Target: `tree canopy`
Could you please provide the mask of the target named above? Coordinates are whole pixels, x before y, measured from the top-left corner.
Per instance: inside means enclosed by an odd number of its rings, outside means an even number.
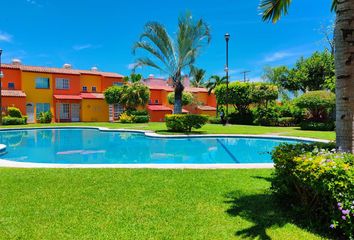
[[[192,93],[188,92],[183,92],[182,99],[182,106],[185,106],[193,103],[194,101],[194,97]],[[175,94],[173,92],[168,94],[168,100],[169,104],[174,105],[175,101],[174,102],[175,98]]]

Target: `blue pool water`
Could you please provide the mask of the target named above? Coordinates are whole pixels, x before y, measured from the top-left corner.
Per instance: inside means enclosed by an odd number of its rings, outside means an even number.
[[[212,164],[219,163],[271,163],[271,157],[269,153],[273,148],[281,143],[288,142],[295,142],[295,140],[260,138],[228,137],[222,138],[209,137],[187,138],[158,138],[148,137],[140,133],[132,133],[113,131],[107,132],[94,129],[36,129],[32,130],[24,130],[0,131],[0,143],[7,145],[7,153],[0,158],[20,162],[51,163],[68,164],[124,164],[151,163],[158,164],[175,163],[179,164],[184,163]]]

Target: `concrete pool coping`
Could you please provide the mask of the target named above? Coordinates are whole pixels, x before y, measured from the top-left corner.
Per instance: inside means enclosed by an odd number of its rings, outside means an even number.
[[[46,163],[24,162],[19,162],[0,159],[0,167],[15,168],[87,168],[110,168],[133,169],[246,169],[269,168],[274,168],[274,163],[263,163],[241,164],[64,164]],[[287,136],[270,135],[228,134],[200,134],[202,135],[195,134],[187,135],[183,134],[173,135],[166,135],[158,134],[152,131],[148,130],[122,129],[112,129],[103,127],[87,126],[55,126],[51,127],[40,127],[12,128],[0,129],[0,132],[5,131],[48,129],[95,129],[107,132],[116,132],[139,133],[143,134],[148,137],[157,138],[213,138],[218,137],[253,138],[283,139],[286,140],[295,140],[311,142],[321,142],[326,143],[331,142],[328,140]]]

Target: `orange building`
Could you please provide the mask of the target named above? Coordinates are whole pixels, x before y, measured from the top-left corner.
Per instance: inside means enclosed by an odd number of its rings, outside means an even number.
[[[13,60],[12,64],[5,64],[1,66],[5,77],[2,80],[2,108],[5,113],[8,107],[16,107],[20,109],[23,115],[27,115],[29,124],[37,121],[41,112],[51,111],[53,115],[53,121],[58,122],[104,122],[118,120],[120,115],[124,110],[119,104],[109,105],[105,102],[103,94],[104,90],[112,86],[119,86],[124,84],[123,76],[119,74],[110,72],[103,72],[94,67],[90,70],[78,70],[74,69],[68,64],[64,64],[63,68],[42,67],[22,65],[19,60]],[[160,122],[164,121],[165,115],[173,113],[173,106],[168,103],[168,94],[173,92],[171,82],[151,76],[142,82],[150,88],[150,100],[147,108],[152,122]],[[183,113],[204,114],[215,116],[216,112],[216,100],[213,94],[209,95],[205,88],[196,88],[190,87],[187,77],[184,83],[185,87],[185,91],[190,92],[194,95],[195,103],[188,106],[184,106]]]
[[[173,113],[173,106],[168,103],[168,99],[167,97],[169,93],[173,92],[171,81],[163,79],[155,78],[152,75],[148,78],[143,81],[150,88],[150,100],[147,108],[152,122],[160,122],[164,121],[165,115]],[[196,102],[188,106],[184,106],[182,112],[184,113],[199,114],[203,114],[211,116],[216,116],[216,98],[214,94],[208,94],[207,88],[200,88],[190,87],[189,80],[188,78],[185,78],[184,83],[185,88],[184,91],[192,93]]]
[[[103,91],[110,86],[123,84],[123,76],[116,73],[102,72],[95,68],[88,70],[78,70],[74,69],[68,64],[64,64],[63,68],[54,68],[22,65],[19,60],[15,60],[10,64],[5,64],[1,66],[5,77],[2,80],[2,108],[5,113],[8,106],[18,107],[23,115],[28,115],[28,122],[32,123],[37,121],[40,112],[47,111],[51,111],[53,115],[53,120],[57,122],[99,121],[108,121],[113,112],[109,112],[109,106],[105,101],[103,95]],[[119,106],[111,108],[114,109],[122,110]]]

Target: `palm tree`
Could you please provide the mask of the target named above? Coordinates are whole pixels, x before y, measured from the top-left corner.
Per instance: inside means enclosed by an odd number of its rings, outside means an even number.
[[[195,67],[192,67],[191,70],[191,78],[192,78],[191,82],[191,86],[196,87],[204,87],[205,83],[204,82],[205,78],[206,70]]]
[[[134,44],[133,51],[134,55],[137,49],[145,50],[150,56],[138,58],[136,61],[135,67],[148,66],[156,69],[167,75],[172,79],[175,93],[175,98],[174,113],[182,113],[182,94],[184,89],[183,80],[183,72],[188,72],[194,64],[197,57],[200,53],[201,48],[210,43],[211,37],[209,27],[202,19],[194,21],[191,15],[188,13],[178,18],[178,28],[175,40],[170,36],[163,25],[157,22],[148,22],[145,26],[144,30],[140,37],[139,41]]]
[[[210,77],[206,85],[208,92],[209,96],[215,88],[219,85],[226,83],[227,79],[226,76],[225,76],[221,78],[221,77],[217,75],[214,75]],[[218,106],[219,106],[217,102],[216,109],[216,113],[218,116],[218,110],[219,110]]]
[[[336,84],[336,143],[339,150],[354,153],[354,127],[353,123],[354,117],[354,63],[353,50],[354,22],[354,0],[344,0],[346,1],[333,0],[332,10],[336,11],[335,36],[335,54]],[[262,17],[264,21],[271,21],[274,23],[278,21],[282,15],[286,15],[292,0],[261,0],[260,4],[260,8],[262,12]]]

